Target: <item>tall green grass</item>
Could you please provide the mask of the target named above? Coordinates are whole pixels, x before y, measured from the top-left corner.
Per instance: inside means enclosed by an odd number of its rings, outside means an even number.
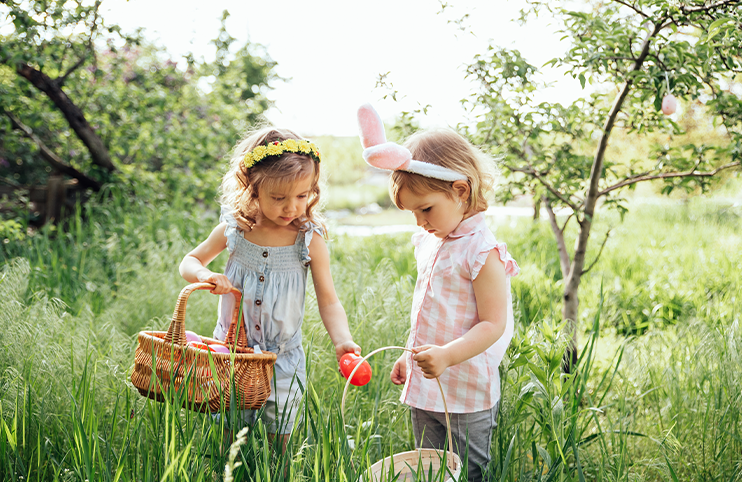
[[[179,260],[217,221],[212,213],[201,221],[147,205],[131,206],[127,213],[95,211],[109,209],[102,204],[79,216],[79,234],[44,232],[8,248],[0,280],[0,480],[222,480],[227,466],[234,480],[354,480],[365,467],[384,456],[411,449],[413,442],[408,410],[397,401],[399,390],[387,378],[396,355],[387,351],[370,359],[375,374],[369,385],[350,390],[344,427],[339,412],[344,379],[338,373],[333,350],[320,320],[311,288],[308,294],[304,331],[309,373],[300,421],[284,454],[260,425],[250,426],[230,452],[231,437],[243,427],[225,425],[226,421],[143,399],[128,381],[138,329],[165,329],[183,281],[176,272]],[[623,225],[608,217],[597,220],[599,226],[614,226],[601,261],[581,285],[582,332],[580,364],[574,375],[563,374],[559,365],[565,342],[559,317],[560,277],[548,226],[527,221],[495,225],[498,238],[505,240],[524,271],[512,281],[518,329],[501,369],[503,399],[494,440],[491,471],[496,480],[579,481],[742,480],[742,355],[740,351],[740,212],[730,203],[700,200],[684,204],[635,205]],[[366,352],[382,346],[402,344],[406,338],[415,271],[407,234],[369,239],[337,237],[330,240],[333,276],[355,338]],[[186,324],[197,332],[207,334],[212,330],[217,298],[204,292],[189,299]],[[665,306],[680,298],[671,317]],[[91,280],[101,287],[94,292],[84,287]],[[83,267],[82,274],[69,271],[71,266]]]
[[[600,286],[604,286],[605,301],[603,311],[604,323],[625,335],[640,334],[652,329],[690,322],[697,318],[711,320],[723,319],[727,325],[740,315],[742,304],[739,296],[742,286],[742,201],[733,199],[697,198],[687,201],[650,198],[632,203],[631,210],[623,222],[616,213],[607,213],[596,216],[588,257],[590,263],[596,256],[608,230],[610,234],[601,258],[592,271],[585,275],[580,286],[580,316],[584,320],[593,318],[599,304]],[[546,222],[535,223],[520,220],[513,223],[495,225],[497,237],[505,240],[524,271],[513,281],[513,289],[524,321],[543,318],[551,313],[559,314],[562,290],[556,243]],[[574,233],[567,231],[567,246],[574,243]]]
[[[24,237],[0,244],[0,262],[5,263],[15,258],[25,258],[30,264],[29,288],[31,292],[43,291],[47,296],[63,300],[67,306],[67,311],[75,313],[88,309],[98,314],[109,306],[114,298],[139,275],[148,270],[154,276],[168,276],[173,261],[183,255],[182,251],[185,247],[205,238],[217,221],[217,214],[199,208],[190,201],[175,194],[170,198],[155,194],[136,196],[120,186],[111,185],[75,211],[60,228],[49,223],[38,231],[23,225]]]

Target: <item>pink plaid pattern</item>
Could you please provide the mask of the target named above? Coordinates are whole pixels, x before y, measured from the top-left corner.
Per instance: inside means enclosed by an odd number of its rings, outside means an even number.
[[[479,320],[472,281],[476,278],[490,251],[496,248],[506,268],[507,282],[507,320],[505,332],[499,340],[484,352],[458,365],[449,367],[440,377],[449,413],[469,413],[492,408],[500,398],[499,365],[512,338],[514,326],[510,288],[510,277],[517,275],[520,270],[516,262],[507,252],[505,243],[499,243],[486,225],[484,214],[480,213],[464,220],[445,240],[423,231],[412,236],[418,271],[411,313],[411,330],[406,346],[444,345],[468,332]],[[407,378],[400,400],[413,407],[436,412],[444,412],[443,402],[436,380],[425,379],[421,371],[408,352],[407,365]]]

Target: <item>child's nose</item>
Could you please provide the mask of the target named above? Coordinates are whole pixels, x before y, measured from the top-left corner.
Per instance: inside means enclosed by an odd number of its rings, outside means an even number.
[[[417,226],[423,226],[425,223],[424,217],[420,214],[415,213],[414,215],[416,219],[416,222]]]

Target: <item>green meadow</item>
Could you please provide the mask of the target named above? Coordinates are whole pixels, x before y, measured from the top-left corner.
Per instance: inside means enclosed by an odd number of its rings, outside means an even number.
[[[163,480],[355,481],[373,461],[414,448],[408,410],[398,402],[399,390],[387,376],[398,353],[386,351],[370,359],[375,374],[367,387],[350,387],[344,425],[339,408],[344,385],[310,288],[303,331],[310,377],[302,402],[303,418],[292,433],[286,453],[271,444],[261,423],[246,427],[232,446],[228,433],[242,430],[226,421],[142,398],[128,380],[139,330],[166,330],[179,292],[185,284],[176,270],[182,256],[206,235],[217,221],[215,211],[189,212],[176,199],[151,205],[114,190],[102,201],[89,202],[73,216],[67,229],[46,228],[3,242],[0,287],[0,480],[153,481]],[[580,290],[579,365],[571,376],[562,372],[561,362],[567,339],[560,317],[561,278],[555,244],[547,220],[489,217],[498,238],[506,242],[523,271],[512,283],[517,332],[501,367],[503,400],[493,443],[491,474],[498,481],[742,481],[742,199],[717,196],[684,199],[634,198],[625,219],[609,214],[598,216],[596,233],[612,230],[599,261],[584,279]],[[354,336],[364,351],[405,343],[416,268],[407,234],[360,237],[336,235],[329,229],[333,276]],[[187,328],[209,336],[215,323],[216,297],[200,291],[188,299]],[[446,474],[418,471],[417,480],[444,480]],[[603,234],[595,234],[591,255],[597,254]],[[226,260],[224,253],[214,262],[219,269]]]

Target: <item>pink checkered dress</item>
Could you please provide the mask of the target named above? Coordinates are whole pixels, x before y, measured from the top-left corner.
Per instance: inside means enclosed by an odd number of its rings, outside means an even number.
[[[491,250],[497,249],[506,269],[507,285],[507,321],[504,333],[498,341],[482,353],[458,365],[447,368],[440,377],[449,413],[470,413],[492,408],[500,398],[500,385],[498,367],[512,338],[514,326],[510,288],[510,277],[517,275],[520,270],[514,259],[508,254],[505,243],[499,243],[486,225],[484,214],[480,213],[464,220],[445,240],[423,231],[412,235],[418,271],[411,313],[411,329],[406,347],[429,344],[441,346],[463,335],[479,322],[473,283]],[[443,403],[436,379],[425,379],[421,370],[408,352],[407,365],[407,378],[400,400],[413,407],[436,412],[444,412]]]

